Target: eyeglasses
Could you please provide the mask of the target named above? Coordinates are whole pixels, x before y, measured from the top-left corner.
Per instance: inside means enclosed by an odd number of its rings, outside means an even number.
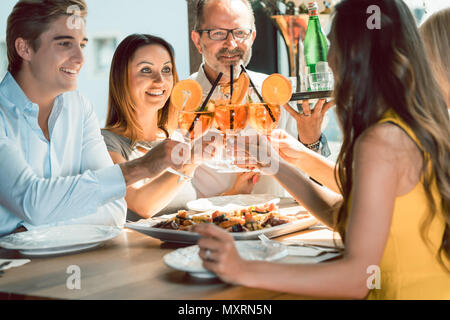
[[[199,30],[195,30],[199,33],[208,33],[208,35],[209,39],[217,41],[221,41],[227,39],[229,34],[232,33],[234,40],[242,41],[248,39],[253,30],[252,29],[240,28],[236,28],[234,29],[219,29]]]

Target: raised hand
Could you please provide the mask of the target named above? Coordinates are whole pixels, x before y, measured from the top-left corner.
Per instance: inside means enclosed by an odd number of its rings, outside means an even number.
[[[213,159],[216,151],[222,147],[224,143],[223,136],[216,132],[210,131],[201,137],[197,139],[192,143],[191,154],[191,159],[190,163],[195,165],[199,165],[205,161]]]
[[[285,131],[281,129],[274,130],[269,138],[273,148],[278,151],[280,156],[286,161],[294,165],[307,153],[313,152],[306,147],[296,139],[290,135]]]
[[[256,167],[260,169],[261,173],[270,175],[275,174],[278,168],[279,156],[277,151],[273,149],[266,136],[257,134],[233,137],[228,138],[226,146],[228,153],[233,153],[239,161],[237,165],[241,166]]]
[[[222,194],[223,195],[245,194],[249,194],[252,192],[255,185],[258,182],[260,175],[258,172],[243,172],[237,174],[236,180],[232,189]]]
[[[289,104],[284,105],[285,108],[296,121],[297,123],[297,129],[300,142],[307,144],[311,144],[316,142],[320,139],[322,123],[326,112],[335,105],[334,99],[328,102],[324,99],[320,99],[316,104],[312,112],[308,100],[302,100],[302,112],[298,112],[288,105]]]
[[[126,185],[130,185],[145,178],[155,179],[169,168],[172,168],[176,170],[180,169],[190,157],[190,148],[188,144],[168,139],[166,139],[153,148],[140,158],[119,164],[122,171]]]

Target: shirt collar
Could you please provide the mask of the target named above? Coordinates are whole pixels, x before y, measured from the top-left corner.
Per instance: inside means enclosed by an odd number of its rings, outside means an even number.
[[[207,77],[205,72],[204,69],[204,63],[202,63],[199,68],[196,81],[199,82],[199,83],[204,90],[206,89],[208,91],[212,88],[212,84],[211,83]]]
[[[28,109],[32,108],[34,104],[27,97],[22,89],[18,84],[10,72],[7,72],[5,76],[0,84],[0,93],[8,100],[17,107],[21,109]]]
[[[205,72],[204,69],[204,63],[202,63],[199,68],[197,74],[196,81],[201,85],[204,90],[207,89],[208,91],[212,88],[212,84],[207,77]],[[262,82],[269,76],[266,74],[260,73],[252,71],[247,69],[247,72],[249,76],[252,80],[257,88],[261,88]]]

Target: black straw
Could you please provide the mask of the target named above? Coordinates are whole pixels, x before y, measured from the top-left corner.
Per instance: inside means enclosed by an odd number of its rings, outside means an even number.
[[[220,80],[224,73],[220,72],[213,85],[211,89],[201,107],[199,111],[203,113],[210,99]],[[200,118],[200,114],[197,114],[194,120],[189,129],[189,133],[191,133],[194,128],[196,121]]]
[[[272,113],[271,109],[268,106],[264,104],[264,100],[251,79],[245,67],[241,64],[241,68],[243,72],[244,72],[248,75],[250,84],[256,93],[261,103],[263,103],[271,118],[273,122],[276,122],[276,120]]]
[[[234,72],[234,66],[232,65],[230,65],[230,105],[232,101],[233,90]],[[234,130],[234,109],[230,109],[230,130]]]
[[[233,89],[234,73],[234,69],[233,65],[230,65],[230,104],[232,99],[233,93]]]

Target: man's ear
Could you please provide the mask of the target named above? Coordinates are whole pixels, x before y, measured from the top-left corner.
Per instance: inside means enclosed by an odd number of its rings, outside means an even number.
[[[252,46],[254,42],[256,37],[256,31],[255,29],[252,33],[252,40],[251,44]]]
[[[194,30],[191,33],[191,39],[196,47],[199,53],[202,54],[202,49],[200,43],[200,34]]]
[[[28,41],[23,39],[23,38],[20,37],[15,40],[15,47],[16,51],[21,58],[26,61],[30,61],[33,53],[34,52],[30,45]]]

